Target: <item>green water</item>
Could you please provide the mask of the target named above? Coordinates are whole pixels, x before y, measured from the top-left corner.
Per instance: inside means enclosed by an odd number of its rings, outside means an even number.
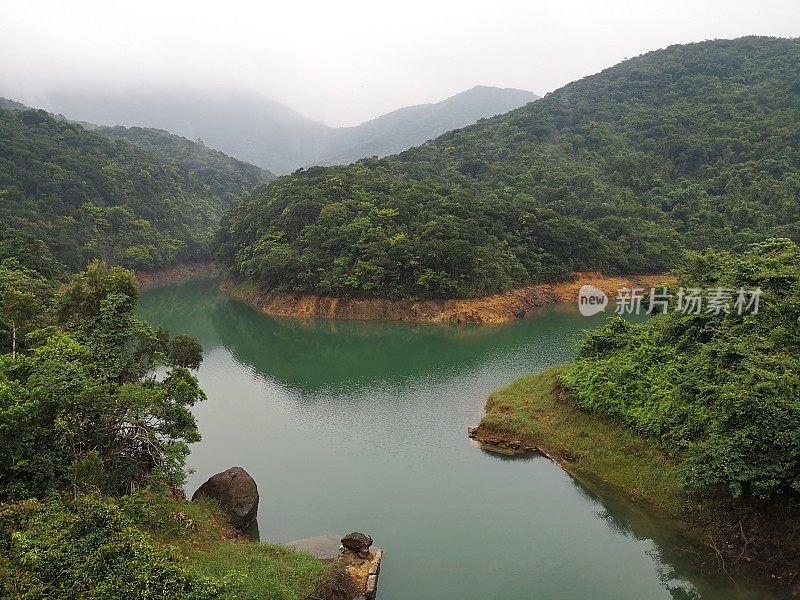
[[[777,594],[707,572],[715,559],[683,538],[678,529],[605,490],[584,488],[544,457],[510,458],[482,451],[467,438],[467,427],[478,423],[487,393],[523,374],[571,360],[582,329],[602,323],[602,317],[586,319],[570,305],[547,307],[520,321],[502,326],[445,326],[374,322],[310,321],[270,318],[217,292],[213,281],[193,281],[154,289],[142,295],[140,315],[175,334],[188,333],[198,338],[207,353],[198,376],[209,399],[194,409],[204,438],[192,447],[189,494],[212,474],[237,464],[246,468],[258,482],[261,498],[258,521],[261,539],[280,542],[329,533],[368,532],[386,552],[379,585],[379,600],[464,600],[720,598],[777,598]]]

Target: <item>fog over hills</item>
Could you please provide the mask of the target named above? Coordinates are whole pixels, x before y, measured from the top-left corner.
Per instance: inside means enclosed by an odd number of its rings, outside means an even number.
[[[50,94],[44,108],[72,119],[105,125],[120,125],[159,128],[192,139],[200,138],[209,146],[279,174],[315,164],[346,164],[364,157],[394,154],[446,132],[519,107],[539,97],[531,92],[515,89],[478,86],[436,103],[405,107],[353,127],[331,127],[304,117],[283,104],[250,92],[196,92],[140,91],[132,93],[96,93],[58,92]]]
[[[399,152],[422,143],[448,131],[476,123],[480,119],[498,115],[520,107],[538,98],[535,94],[523,90],[482,86],[477,86],[436,103],[416,105],[400,109],[371,120],[354,127],[334,129],[332,139],[325,150],[314,162],[323,165],[348,164],[360,158],[371,156],[381,157]]]

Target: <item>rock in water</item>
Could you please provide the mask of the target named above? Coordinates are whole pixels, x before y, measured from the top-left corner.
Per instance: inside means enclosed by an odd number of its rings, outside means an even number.
[[[241,531],[245,530],[256,518],[259,500],[259,496],[256,483],[246,470],[240,467],[231,467],[231,468],[208,479],[192,496],[193,501],[203,495],[217,500],[221,507],[227,515],[232,525]]]
[[[368,551],[373,542],[371,537],[362,533],[354,532],[343,537],[341,541],[343,547],[354,552]]]

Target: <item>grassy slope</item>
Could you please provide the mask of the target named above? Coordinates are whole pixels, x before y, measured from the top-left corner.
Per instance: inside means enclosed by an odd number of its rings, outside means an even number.
[[[135,503],[128,509],[141,528],[148,532],[156,543],[171,547],[175,556],[185,561],[190,570],[201,576],[225,582],[228,593],[226,597],[244,600],[269,598],[273,600],[303,600],[316,595],[322,589],[336,588],[337,573],[333,564],[318,560],[310,555],[280,545],[256,543],[242,539],[231,529],[217,505],[210,501],[188,502],[159,496]]]
[[[524,376],[491,395],[486,404],[486,414],[479,425],[478,436],[510,437],[536,447],[557,459],[568,471],[616,486],[632,497],[645,501],[662,511],[676,517],[681,513],[685,503],[673,460],[653,440],[642,437],[624,426],[594,414],[582,411],[554,392],[556,377],[565,367],[555,367],[541,373]]]

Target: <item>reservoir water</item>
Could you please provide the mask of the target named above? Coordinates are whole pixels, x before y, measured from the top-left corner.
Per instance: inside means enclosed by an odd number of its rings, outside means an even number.
[[[479,422],[487,395],[518,376],[571,360],[583,330],[600,324],[604,317],[583,318],[571,304],[545,307],[519,321],[501,326],[448,326],[395,323],[274,319],[219,293],[213,280],[182,282],[144,292],[139,315],[157,326],[198,337],[206,353],[198,378],[209,399],[194,408],[203,439],[193,446],[188,465],[195,470],[185,487],[190,495],[208,476],[234,465],[245,467],[257,481],[261,497],[257,526],[261,540],[282,542],[329,533],[342,534],[355,530],[368,532],[385,552],[379,585],[379,600],[498,600],[707,598],[711,599],[780,598],[779,593],[724,576],[714,568],[714,558],[685,538],[677,527],[601,487],[580,485],[553,463],[540,456],[506,457],[481,450],[467,438],[467,428]]]

